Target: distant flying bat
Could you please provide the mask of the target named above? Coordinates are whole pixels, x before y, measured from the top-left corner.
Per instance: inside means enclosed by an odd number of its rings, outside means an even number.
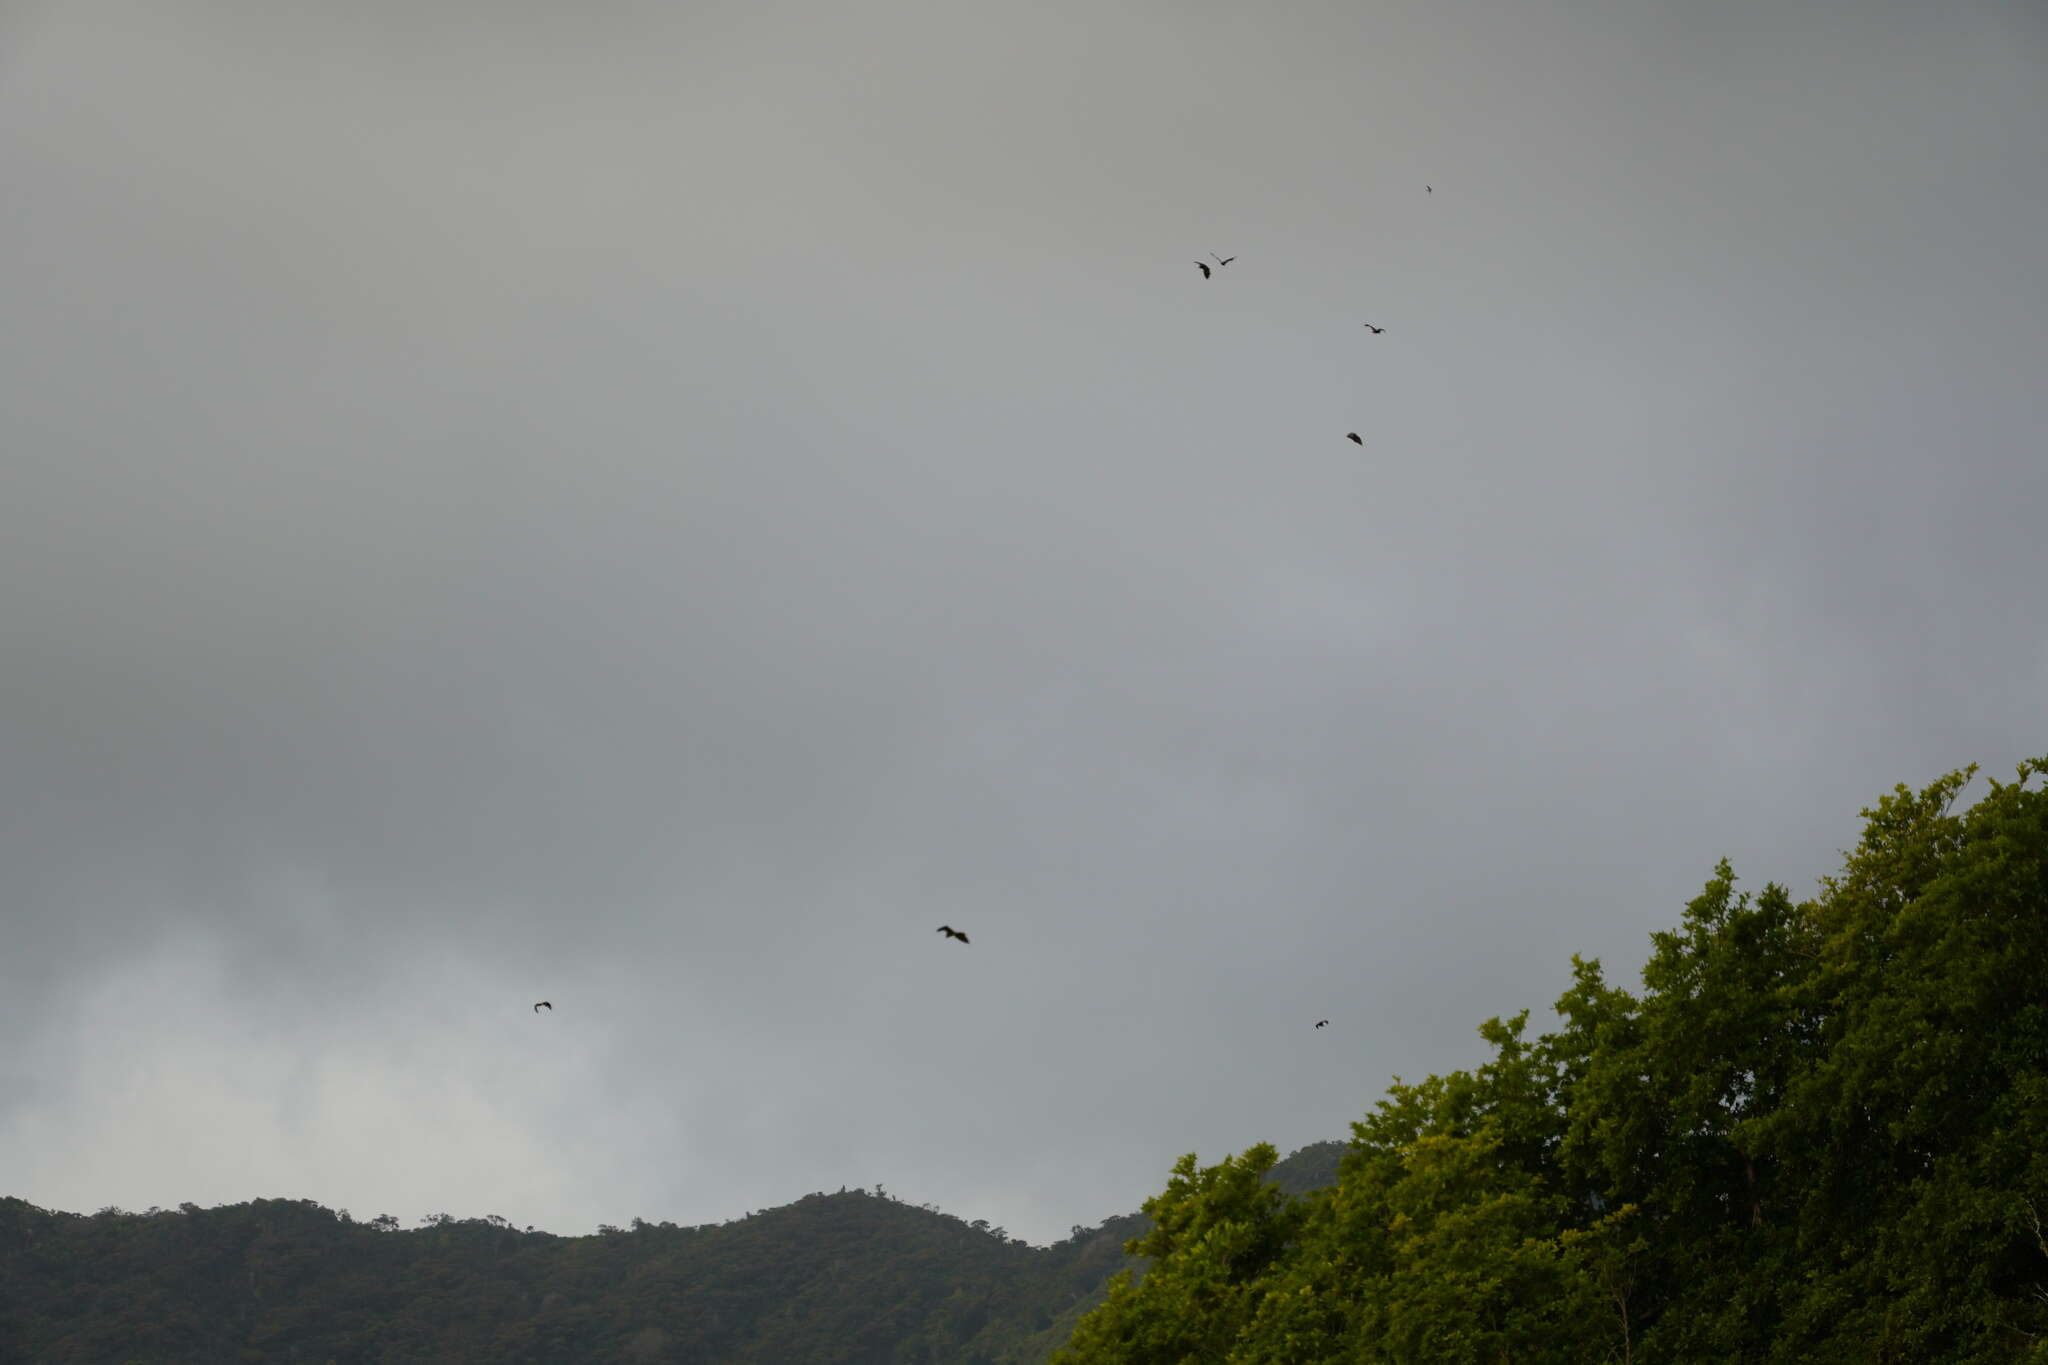
[[[1347,433],[1347,439],[1362,446],[1363,443],[1361,438],[1356,432]]]
[[[964,932],[958,931],[946,925],[941,925],[937,931],[951,938],[957,939],[964,944],[969,943],[969,938]]]
[[[1387,329],[1368,323],[1363,325],[1372,333],[1376,335],[1384,333]]]
[[[1433,187],[1426,185],[1426,193],[1433,193]]]
[[[1235,260],[1235,256],[1228,258],[1222,258],[1211,252],[1211,257],[1217,260],[1219,269]]]
[[[1319,1029],[1324,1027],[1331,1021],[1325,1019],[1316,1023],[1315,1028]]]
[[[551,1002],[545,1000],[535,1004],[533,1007],[534,1012],[538,1012],[543,1008],[548,1009],[551,1013],[552,1009]]]
[[[1203,278],[1207,279],[1211,277],[1212,273],[1211,267],[1207,264],[1200,261],[1195,262],[1202,273]]]

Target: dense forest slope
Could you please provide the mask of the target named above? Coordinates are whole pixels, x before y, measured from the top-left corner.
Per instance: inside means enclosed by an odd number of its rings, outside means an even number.
[[[1143,1280],[1121,1279],[1056,1360],[1062,1365],[1359,1365],[1583,1365],[1592,1362],[1980,1365],[2048,1361],[2048,792],[2024,789],[2048,761],[2031,762],[1960,816],[1950,811],[1969,772],[1882,799],[1840,873],[1802,904],[1774,884],[1743,895],[1724,861],[1674,931],[1657,934],[1639,995],[1608,985],[1597,962],[1575,960],[1557,1031],[1529,1038],[1525,1014],[1483,1025],[1494,1059],[1477,1070],[1397,1086],[1355,1129],[1335,1187],[1290,1201],[1262,1180],[1275,1155],[1265,1146],[1203,1169],[1186,1157],[1147,1209],[1156,1225],[1131,1247],[1152,1259]]]
[[[389,1218],[360,1223],[307,1201],[267,1200],[218,1208],[83,1215],[43,1211],[16,1199],[0,1199],[0,1362],[497,1362],[619,1361],[863,1365],[1041,1365],[1129,1260],[1123,1246],[1150,1226],[1143,1214],[1122,1215],[1046,1249],[1011,1241],[1001,1231],[865,1191],[815,1195],[729,1223],[693,1228],[641,1223],[574,1239],[518,1230],[503,1220],[435,1217],[408,1231]],[[1276,1184],[1297,1192],[1334,1178],[1341,1142],[1308,1147],[1270,1172]]]

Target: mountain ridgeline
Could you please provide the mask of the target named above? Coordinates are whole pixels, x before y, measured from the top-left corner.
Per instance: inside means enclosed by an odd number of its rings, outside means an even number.
[[[2048,1365],[2048,794],[2025,786],[2048,762],[2034,759],[1959,815],[1952,809],[1974,768],[1881,798],[1840,872],[1804,903],[1773,883],[1747,895],[1724,860],[1673,930],[1656,934],[1638,994],[1608,984],[1597,961],[1574,960],[1554,1031],[1528,1037],[1527,1012],[1480,1026],[1493,1058],[1475,1070],[1395,1084],[1345,1143],[1310,1146],[1283,1161],[1265,1144],[1205,1168],[1187,1155],[1145,1207],[1044,1249],[880,1193],[823,1194],[714,1227],[644,1224],[571,1239],[437,1214],[412,1231],[285,1199],[175,1212],[63,1214],[0,1198],[0,1362],[676,1362],[715,1365],[1584,1365],[1588,1364]]]
[[[1123,1247],[1150,1226],[1144,1214],[1116,1216],[1050,1247],[1030,1247],[993,1228],[877,1193],[843,1191],[699,1228],[640,1222],[578,1238],[521,1230],[502,1218],[429,1217],[409,1230],[387,1216],[361,1222],[308,1201],[271,1199],[230,1206],[73,1215],[0,1198],[0,1362],[203,1362],[297,1360],[312,1362],[758,1362],[765,1365],[1041,1365],[1104,1294],[1110,1277],[1134,1264]],[[1269,1173],[1276,1185],[1300,1192],[1334,1176],[1344,1144],[1332,1141],[1305,1148]]]

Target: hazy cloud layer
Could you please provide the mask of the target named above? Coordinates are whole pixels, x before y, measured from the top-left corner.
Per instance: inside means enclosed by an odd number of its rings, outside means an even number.
[[[874,1184],[1039,1238],[1135,1205],[1178,1153],[1340,1137],[1388,1080],[1475,1061],[1479,1019],[1554,1000],[1575,950],[1627,978],[1719,856],[1804,894],[1888,785],[2048,751],[2048,459],[2042,458],[2048,29],[2033,6],[1735,5],[1703,10],[1559,3],[1228,8],[703,6],[26,6],[0,26],[0,917],[0,1163],[20,1196],[68,1209],[302,1195],[370,1214],[493,1213],[570,1232],[633,1217],[707,1222],[839,1184]],[[1213,250],[1239,259],[1205,284],[1192,262]]]

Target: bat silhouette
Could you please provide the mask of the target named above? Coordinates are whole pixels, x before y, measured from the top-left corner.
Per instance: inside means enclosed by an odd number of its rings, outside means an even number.
[[[1195,262],[1202,273],[1203,278],[1207,279],[1211,277],[1212,273],[1211,267],[1207,264],[1200,261]]]
[[[1347,433],[1347,439],[1362,446],[1363,443],[1361,438],[1356,432]]]
[[[551,1002],[543,1000],[543,1001],[536,1003],[533,1007],[534,1012],[538,1012],[543,1008],[548,1009],[551,1013],[552,1009]]]
[[[937,931],[951,938],[957,939],[964,944],[970,943],[966,933],[954,929],[948,925],[941,925]]]
[[[1384,333],[1387,329],[1383,327],[1379,327],[1369,323],[1364,325],[1368,331],[1376,335]]]
[[[1325,1019],[1316,1023],[1315,1028],[1319,1029],[1325,1027],[1331,1021]]]

